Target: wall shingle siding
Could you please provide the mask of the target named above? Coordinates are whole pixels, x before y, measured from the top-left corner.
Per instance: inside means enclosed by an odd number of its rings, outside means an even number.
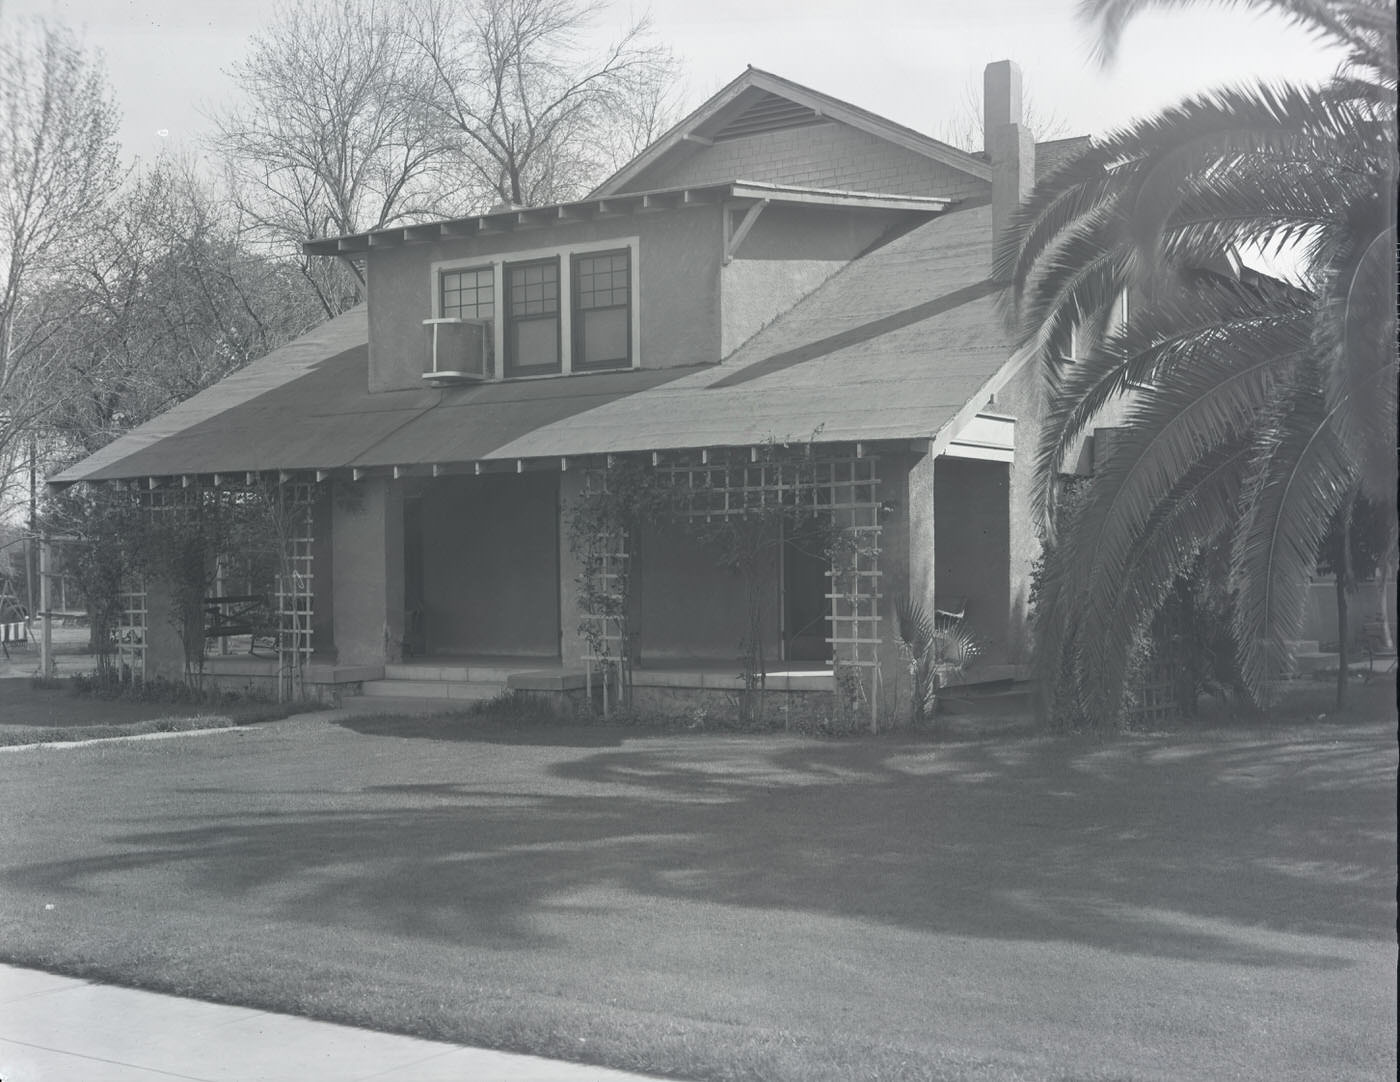
[[[626,188],[636,191],[725,182],[737,179],[894,194],[964,198],[985,194],[987,183],[865,132],[834,121],[718,142],[681,161],[663,160],[637,176]]]

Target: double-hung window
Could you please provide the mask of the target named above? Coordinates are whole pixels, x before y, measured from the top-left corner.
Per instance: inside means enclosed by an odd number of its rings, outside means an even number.
[[[505,361],[503,374],[508,377],[561,373],[561,340],[559,260],[554,258],[505,264]]]
[[[574,255],[571,263],[572,328],[572,349],[571,366],[574,372],[631,367],[631,287],[629,250],[622,250]]]

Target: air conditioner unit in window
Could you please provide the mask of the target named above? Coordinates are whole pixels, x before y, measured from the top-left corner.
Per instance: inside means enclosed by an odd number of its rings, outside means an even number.
[[[436,385],[482,381],[491,378],[492,326],[489,320],[458,318],[440,318],[423,320],[426,335],[427,355],[422,379]]]

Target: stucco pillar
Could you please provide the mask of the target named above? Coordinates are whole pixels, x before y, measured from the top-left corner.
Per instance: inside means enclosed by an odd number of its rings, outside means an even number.
[[[357,482],[336,481],[332,509],[333,629],[339,665],[379,665],[401,659],[404,628],[404,532],[402,484],[384,477]]]
[[[173,588],[169,580],[161,576],[151,575],[146,580],[145,677],[152,680],[160,679],[180,683],[184,682],[185,662],[185,650],[174,608]]]
[[[911,591],[911,506],[909,498],[910,458],[904,455],[882,456],[879,463],[880,537],[881,602],[880,606],[882,643],[878,649],[881,679],[879,695],[879,717],[881,727],[908,723],[911,701],[907,664],[899,645],[898,606]]]
[[[908,580],[910,597],[928,613],[933,614],[936,596],[934,474],[936,457],[925,453],[914,460],[907,474],[905,504],[907,508],[908,530]]]

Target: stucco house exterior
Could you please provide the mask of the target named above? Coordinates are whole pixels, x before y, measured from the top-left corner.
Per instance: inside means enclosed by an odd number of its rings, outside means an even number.
[[[706,515],[784,484],[761,470],[772,447],[799,448],[839,527],[864,537],[860,567],[842,590],[811,553],[783,550],[762,627],[774,690],[826,691],[843,664],[857,672],[874,712],[895,711],[902,660],[893,636],[899,599],[959,613],[982,644],[982,678],[1008,677],[1025,658],[1029,570],[1038,551],[1027,496],[1039,409],[1036,381],[1009,346],[991,273],[994,241],[1035,180],[1086,143],[1079,139],[1036,145],[1021,123],[1020,73],[1006,61],[986,68],[985,151],[969,154],[834,98],[749,68],[586,198],[553,207],[499,208],[471,217],[311,241],[309,254],[357,260],[367,279],[367,300],[50,479],[53,484],[116,482],[138,486],[164,507],[194,492],[272,479],[306,507],[295,539],[299,587],[293,642],[308,684],[323,692],[471,697],[509,688],[576,690],[596,649],[581,632],[579,553],[568,543],[568,509],[618,461],[636,461],[707,493]],[[635,686],[658,690],[733,689],[744,602],[740,582],[679,528],[659,527],[618,556],[634,562]],[[148,582],[130,620],[144,672],[173,674],[183,661],[160,626],[160,587]],[[210,672],[252,678],[276,661],[211,657]]]

